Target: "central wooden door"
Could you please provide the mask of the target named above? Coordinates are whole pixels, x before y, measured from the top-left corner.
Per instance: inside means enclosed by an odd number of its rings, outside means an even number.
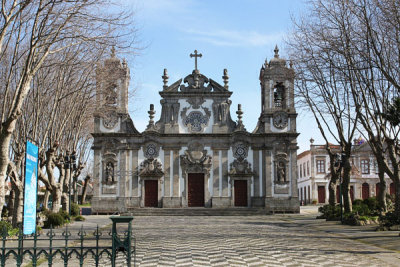
[[[204,207],[204,174],[202,173],[189,173],[188,176],[188,206],[191,207]]]
[[[247,207],[248,203],[247,202],[248,198],[247,191],[247,181],[245,180],[234,180],[234,197],[235,197],[234,201],[234,205],[236,206],[243,207]]]
[[[145,207],[158,207],[158,180],[145,180]]]

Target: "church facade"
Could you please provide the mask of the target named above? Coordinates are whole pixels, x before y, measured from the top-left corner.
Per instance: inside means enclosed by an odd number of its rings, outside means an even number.
[[[125,61],[121,62],[113,53],[97,70],[97,111],[94,117],[94,174],[94,194],[92,202],[92,209],[94,213],[128,212],[133,209],[148,207],[159,208],[190,208],[194,207],[215,208],[232,208],[236,207],[264,209],[268,212],[299,212],[299,205],[296,175],[297,155],[296,111],[294,105],[294,72],[290,64],[280,57],[276,47],[274,58],[263,64],[260,73],[261,94],[260,98],[261,112],[256,128],[251,133],[243,126],[241,104],[236,108],[237,122],[231,119],[231,105],[228,74],[225,68],[222,78],[223,85],[204,75],[197,69],[197,58],[202,56],[195,51],[191,56],[195,58],[195,69],[186,77],[170,84],[167,70],[164,69],[162,89],[159,93],[162,110],[158,120],[154,120],[155,115],[154,104],[149,107],[149,122],[145,131],[138,132],[128,113],[128,102],[129,70]]]

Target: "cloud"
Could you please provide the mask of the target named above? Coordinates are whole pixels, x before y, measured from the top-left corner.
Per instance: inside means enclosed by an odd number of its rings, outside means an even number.
[[[192,29],[187,30],[182,30],[186,33],[189,34],[190,38],[198,41],[202,41],[208,43],[218,46],[262,46],[274,44],[280,41],[283,37],[284,33],[267,34],[263,34],[255,31],[240,31],[220,30],[204,31],[200,31]]]

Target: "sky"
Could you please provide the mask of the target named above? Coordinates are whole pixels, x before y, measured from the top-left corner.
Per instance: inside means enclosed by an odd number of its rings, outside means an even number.
[[[138,45],[143,48],[135,57],[126,57],[131,71],[130,89],[136,91],[129,105],[130,114],[137,129],[142,132],[148,123],[148,115],[149,105],[154,103],[156,112],[155,121],[159,118],[161,109],[159,93],[162,89],[163,83],[162,78],[164,67],[168,70],[170,84],[190,74],[194,68],[194,60],[188,56],[196,49],[203,55],[198,61],[198,68],[202,74],[222,84],[223,68],[228,69],[229,81],[229,89],[232,93],[231,118],[236,121],[237,104],[242,104],[244,126],[250,132],[254,131],[261,109],[260,102],[261,94],[259,80],[259,71],[265,60],[270,60],[274,54],[273,50],[276,44],[280,49],[280,56],[286,58],[284,41],[291,27],[291,17],[297,17],[307,8],[304,0],[171,0],[120,0],[126,7],[132,9],[135,13],[135,22],[138,30],[137,37]],[[312,115],[298,110],[297,124],[299,153],[309,148],[311,136],[318,145],[324,143]]]

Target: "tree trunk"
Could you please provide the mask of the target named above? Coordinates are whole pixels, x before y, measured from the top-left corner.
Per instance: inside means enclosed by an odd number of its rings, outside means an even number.
[[[397,179],[394,179],[395,193],[395,213],[399,219],[400,217],[400,181],[397,177]]]
[[[55,213],[59,212],[60,207],[61,203],[62,193],[60,188],[58,187],[57,187],[51,192],[52,198],[52,212],[56,212]]]
[[[386,184],[384,177],[384,171],[379,170],[379,181],[380,179],[379,186],[379,194],[377,197],[378,202],[380,211],[384,213],[387,211],[386,194],[387,191]]]
[[[12,219],[12,226],[14,227],[18,227],[19,224],[22,223],[23,213],[23,199],[24,201],[23,194],[23,187],[21,186],[15,186],[14,190],[15,192],[14,211]]]
[[[11,221],[12,221],[12,217],[14,212],[15,193],[13,186],[10,191],[9,199],[7,207],[8,209],[8,220]]]
[[[48,209],[48,204],[50,195],[50,191],[47,189],[46,189],[43,202],[43,207],[44,209]]]
[[[350,179],[351,165],[350,165],[348,157],[346,157],[343,168],[342,186],[343,194],[342,192],[343,198],[344,213],[348,213],[352,211],[352,204],[350,194]]]
[[[90,180],[90,176],[88,176],[90,175],[86,176],[84,182],[82,192],[81,204],[85,204],[86,200],[86,199],[88,184]]]
[[[6,174],[9,158],[9,151],[11,136],[15,128],[15,124],[16,120],[15,121],[11,123],[7,128],[7,126],[3,126],[2,131],[0,135],[0,215],[1,213],[5,203],[5,184]]]
[[[329,192],[329,205],[334,206],[335,206],[336,202],[336,195],[337,183],[337,179],[332,177],[331,177],[328,188]]]

